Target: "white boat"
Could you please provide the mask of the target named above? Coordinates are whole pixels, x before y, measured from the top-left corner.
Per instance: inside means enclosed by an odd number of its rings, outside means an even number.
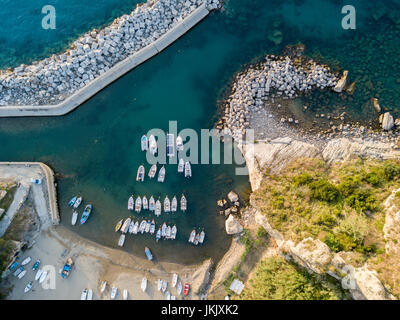
[[[157,170],[157,164],[153,164],[150,169],[148,175],[150,179],[154,178],[156,174]]]
[[[24,293],[26,293],[30,291],[33,285],[33,284],[32,280],[31,282],[29,282],[26,286],[24,290]]]
[[[148,205],[148,201],[146,196],[143,196],[142,201],[142,205],[144,210],[148,210],[149,206]]]
[[[166,140],[166,152],[168,157],[173,157],[175,153],[174,148],[175,138],[174,140],[174,135],[170,133],[167,133]]]
[[[132,220],[129,226],[128,232],[130,233],[128,234],[132,234],[133,233],[133,229],[135,225],[135,222]]]
[[[161,229],[161,236],[164,237],[166,236],[166,232],[167,226],[165,222],[164,222]]]
[[[183,145],[183,141],[182,137],[178,134],[177,138],[176,139],[176,147],[177,151],[183,151],[184,147]]]
[[[143,182],[144,180],[145,173],[145,169],[143,165],[140,165],[137,171],[137,174],[136,181],[139,181]]]
[[[123,247],[125,239],[125,234],[121,234],[121,235],[118,242],[118,246]]]
[[[167,235],[165,235],[166,239],[170,239],[171,237],[171,227],[169,226],[167,226],[165,234]]]
[[[167,288],[167,282],[164,280],[162,280],[162,284],[161,289],[162,292],[165,292]]]
[[[161,227],[160,227],[157,232],[156,235],[156,242],[158,242],[161,237]]]
[[[148,140],[146,136],[147,135],[143,135],[141,138],[141,150],[143,151],[147,151],[149,147]]]
[[[158,182],[159,182],[163,183],[165,179],[165,176],[166,170],[164,166],[162,166],[159,172],[158,177]]]
[[[162,280],[160,279],[158,279],[157,284],[157,290],[160,291],[162,290]]]
[[[21,266],[23,266],[27,264],[31,261],[31,257],[29,257],[25,258],[21,263]]]
[[[123,294],[123,300],[127,300],[128,298],[128,293],[127,289],[124,289]]]
[[[177,228],[175,224],[171,229],[171,238],[173,241],[176,237],[177,231]]]
[[[141,211],[142,201],[140,197],[138,196],[135,202],[135,210],[136,212],[140,212]]]
[[[72,215],[71,224],[74,225],[76,224],[78,216],[78,212],[76,211],[74,211]]]
[[[193,243],[195,239],[196,235],[196,231],[195,229],[191,232],[188,242],[189,242]]]
[[[111,299],[115,299],[116,295],[117,297],[118,292],[118,288],[116,287],[112,287],[111,293],[110,296]]]
[[[154,234],[155,230],[155,223],[154,219],[153,219],[150,226],[150,231],[149,229],[150,234]]]
[[[93,293],[92,289],[89,289],[88,291],[86,300],[92,300],[93,298]]]
[[[192,176],[192,172],[190,162],[187,161],[185,164],[185,177],[190,177]]]
[[[82,201],[82,197],[78,197],[73,206],[73,208],[76,208],[74,209],[78,208]]]
[[[147,223],[144,219],[140,224],[139,228],[139,232],[142,234],[144,233]]]
[[[134,208],[134,198],[132,194],[129,198],[128,203],[128,210],[133,210]]]
[[[185,212],[187,209],[187,202],[186,197],[182,194],[181,200],[180,201],[181,207],[181,211]]]
[[[121,232],[125,234],[126,233],[127,233],[129,227],[131,222],[131,218],[127,218],[123,224],[120,230],[121,230]]]
[[[18,276],[19,279],[22,279],[25,275],[27,271],[25,270],[23,270]]]
[[[201,244],[203,244],[205,237],[205,233],[203,229],[200,234],[200,236],[198,242]]]
[[[157,199],[155,206],[155,214],[157,217],[161,215],[162,205],[161,207],[161,202],[158,200]]]
[[[182,283],[179,281],[177,284],[177,292],[180,296],[182,292]]]
[[[196,245],[198,245],[199,241],[200,235],[201,234],[197,233],[194,239],[193,243]]]
[[[166,300],[171,300],[171,295],[169,291],[167,291],[166,294]]]
[[[175,195],[172,199],[171,204],[171,212],[176,212],[177,210],[177,199]]]
[[[178,171],[179,173],[183,173],[184,171],[185,162],[184,162],[183,158],[180,158],[179,160],[178,167]]]
[[[147,233],[149,233],[151,225],[151,221],[149,219],[146,224],[145,231]]]
[[[106,281],[102,281],[101,285],[100,286],[100,291],[102,294],[105,290],[107,285],[107,282]]]
[[[41,269],[39,269],[36,274],[35,277],[35,281],[38,281],[40,278],[43,272],[43,270]]]
[[[87,299],[88,291],[86,287],[82,292],[81,295],[80,300],[85,300]]]
[[[142,280],[141,284],[141,288],[143,292],[145,292],[147,287],[147,279],[145,276]]]
[[[139,223],[137,220],[134,225],[132,233],[135,234],[137,234],[139,229]]]
[[[169,212],[171,211],[170,202],[169,198],[168,197],[167,195],[166,198],[164,200],[164,212],[168,213]]]
[[[39,283],[41,283],[46,279],[47,275],[47,271],[43,271],[39,279]]]
[[[172,287],[174,288],[176,286],[178,278],[178,276],[175,272],[172,277]]]
[[[157,143],[154,136],[152,135],[150,135],[149,140],[149,150],[151,154],[155,155],[156,152],[157,154]]]
[[[154,211],[155,209],[155,201],[153,196],[151,196],[149,200],[149,209],[150,211]]]

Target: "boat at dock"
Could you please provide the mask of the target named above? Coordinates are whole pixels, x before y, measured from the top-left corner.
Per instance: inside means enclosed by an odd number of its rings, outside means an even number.
[[[150,169],[148,175],[150,179],[154,178],[156,174],[157,170],[157,164],[153,164]]]
[[[139,213],[141,211],[142,201],[140,197],[139,196],[136,198],[135,205],[135,211]]]
[[[157,232],[156,235],[156,242],[158,242],[161,237],[161,227],[160,227]]]
[[[122,219],[116,224],[115,228],[115,232],[118,232],[120,229],[123,223],[123,219]]]
[[[78,212],[76,211],[74,211],[72,215],[71,224],[74,225],[76,224],[78,216]]]
[[[39,266],[41,261],[40,260],[39,258],[34,264],[32,268],[33,271],[36,271]]]
[[[143,182],[144,180],[145,173],[145,169],[143,165],[140,165],[137,171],[137,174],[136,181],[139,181]]]
[[[183,159],[184,158],[180,158],[179,160],[178,167],[178,173],[183,173],[184,171],[185,163]]]
[[[191,178],[190,177],[192,176],[192,172],[190,163],[188,160],[185,164],[185,177]]]
[[[121,232],[125,234],[126,233],[127,233],[129,227],[131,222],[131,218],[127,218],[123,224],[121,228]]]
[[[143,292],[145,292],[147,287],[147,279],[145,276],[142,280],[141,284],[141,288]]]
[[[27,264],[31,261],[31,257],[29,257],[25,258],[21,263],[21,266],[23,266]]]
[[[172,277],[172,287],[174,288],[176,286],[178,278],[178,276],[175,272]]]
[[[139,229],[139,231],[142,235],[144,232],[147,224],[146,220],[143,220],[140,224]]]
[[[169,226],[167,226],[165,234],[166,234],[166,239],[170,239],[171,237],[171,227]]]
[[[39,283],[43,283],[43,282],[46,278],[48,273],[46,272],[48,271],[43,271],[41,274],[40,278],[39,279]]]
[[[180,201],[181,207],[181,211],[185,212],[187,209],[187,202],[186,197],[182,194],[181,200]]]
[[[168,197],[167,195],[166,198],[164,200],[164,212],[168,213],[169,212],[171,211],[170,202],[169,198]]]
[[[133,234],[137,234],[139,230],[139,223],[140,222],[136,221],[133,228],[132,232]]]
[[[152,135],[150,135],[149,140],[149,150],[152,155],[156,155],[154,154],[157,153],[157,143],[154,136]]]
[[[155,223],[154,218],[151,222],[150,228],[149,232],[151,233],[149,234],[154,234],[155,230]]]
[[[68,206],[73,207],[73,206],[75,203],[77,199],[77,197],[75,196],[69,201]]]
[[[198,245],[199,240],[200,236],[200,235],[201,234],[197,233],[194,239],[193,243],[196,245]]]
[[[175,224],[171,229],[171,239],[174,240],[175,240],[177,232],[177,228]]]
[[[181,151],[183,151],[184,147],[183,145],[183,141],[182,137],[178,134],[178,135],[176,139],[176,148],[178,152]]]
[[[25,275],[27,272],[26,270],[23,270],[18,276],[19,279],[22,279]]]
[[[167,226],[165,222],[164,222],[161,229],[161,236],[164,237],[166,236],[166,232]]]
[[[33,283],[31,280],[27,285],[24,290],[24,293],[26,293],[30,291],[33,285]]]
[[[158,177],[158,182],[159,182],[163,183],[165,179],[165,176],[166,170],[164,166],[162,166],[159,172]]]
[[[141,150],[143,151],[147,151],[149,147],[149,143],[146,135],[143,135],[141,138]]]
[[[118,242],[118,246],[123,247],[125,239],[125,234],[121,234],[121,235]]]
[[[128,230],[129,234],[132,234],[133,233],[133,229],[135,225],[135,222],[132,220],[129,226]]]
[[[188,242],[193,243],[195,239],[196,235],[196,231],[195,229],[193,230],[192,231],[189,238]]]
[[[156,202],[155,207],[155,214],[157,217],[161,215],[162,206],[161,205],[161,201],[160,203],[159,198]]]
[[[175,153],[174,148],[175,138],[174,140],[174,135],[170,133],[167,133],[166,138],[166,152],[168,157],[173,157]]]
[[[24,269],[21,265],[13,274],[16,278]]]
[[[203,229],[200,234],[200,236],[198,242],[201,244],[203,244],[205,237],[205,233]]]
[[[171,212],[176,212],[177,210],[177,199],[175,195],[172,199],[171,204]]]
[[[145,233],[149,233],[151,225],[151,221],[149,219],[146,224],[145,231]]]
[[[128,203],[128,210],[134,210],[134,198],[132,194],[129,198]]]
[[[41,269],[39,269],[36,274],[35,277],[35,281],[38,281],[40,278],[43,272],[43,270]]]
[[[142,201],[142,205],[144,210],[148,210],[149,206],[148,205],[148,201],[146,196],[143,196]]]
[[[118,292],[118,288],[116,287],[112,287],[111,293],[110,296],[111,299],[115,299],[116,295],[117,297]]]
[[[92,210],[92,206],[91,204],[87,204],[85,208],[82,215],[80,222],[82,224],[84,224],[87,220],[88,219],[90,214]]]
[[[73,208],[77,209],[81,203],[82,201],[82,197],[79,197],[79,199],[78,197],[73,205]]]
[[[155,201],[153,196],[151,196],[149,200],[149,210],[151,211],[155,211]]]
[[[86,300],[88,292],[87,288],[86,288],[82,291],[81,295],[80,300]]]
[[[147,259],[151,261],[153,259],[150,249],[147,247],[145,247],[145,252]]]

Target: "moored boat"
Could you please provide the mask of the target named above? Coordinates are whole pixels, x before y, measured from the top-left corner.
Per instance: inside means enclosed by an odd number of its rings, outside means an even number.
[[[200,236],[200,235],[201,234],[197,233],[194,239],[193,243],[196,245],[198,245],[199,240]]]
[[[160,203],[159,198],[156,202],[155,207],[155,214],[157,217],[161,215],[162,206],[161,205],[161,201]]]
[[[86,300],[88,292],[87,288],[86,288],[82,291],[81,295],[80,300]]]
[[[26,293],[30,291],[33,285],[33,283],[31,280],[26,286],[24,290],[24,293]]]
[[[139,231],[142,235],[143,234],[145,230],[147,224],[146,220],[142,220],[141,224],[140,222]]]
[[[167,133],[166,138],[166,152],[168,157],[173,157],[175,152],[174,150],[174,146],[175,142],[174,135],[170,133]]]
[[[39,283],[42,283],[46,278],[48,273],[46,272],[48,271],[43,271],[41,274],[40,278],[39,279]]]
[[[132,194],[129,198],[128,203],[128,210],[133,210],[134,208],[134,198]]]
[[[171,227],[169,226],[167,226],[166,230],[165,234],[166,232],[166,239],[170,239],[171,237]]]
[[[134,225],[132,233],[135,234],[137,234],[139,230],[139,223],[137,220]]]
[[[119,231],[123,223],[123,219],[122,219],[116,224],[115,228],[115,232]]]
[[[158,177],[158,182],[159,182],[163,183],[165,179],[165,176],[166,170],[164,166],[162,166],[159,172]]]
[[[150,249],[147,247],[145,247],[145,253],[148,260],[152,260],[153,259]]]
[[[118,288],[116,287],[112,287],[111,293],[110,296],[111,299],[115,299],[116,295],[117,297],[118,292]]]
[[[164,222],[161,229],[161,236],[164,237],[166,236],[166,232],[167,226],[165,222]]]
[[[183,141],[182,137],[178,134],[177,138],[176,139],[176,147],[177,151],[183,151],[184,147],[183,145]]]
[[[156,235],[156,242],[158,242],[161,237],[161,227],[160,227],[157,232]]]
[[[176,237],[177,231],[177,228],[175,224],[171,229],[171,238],[173,241]]]
[[[182,194],[181,200],[180,201],[181,207],[181,211],[185,212],[187,209],[187,202],[186,197]]]
[[[128,230],[129,234],[132,234],[133,233],[133,229],[135,224],[136,223],[132,220],[129,226]]]
[[[157,143],[154,136],[152,135],[150,135],[149,140],[149,150],[151,154],[155,155],[156,152],[157,154]]]
[[[188,161],[186,162],[185,163],[185,177],[189,177],[188,178],[192,176],[192,172],[190,162]]]
[[[35,281],[38,281],[40,278],[43,272],[43,270],[41,269],[39,269],[36,274],[35,277]]]
[[[81,203],[82,201],[82,197],[78,197],[75,202],[73,206],[73,208],[77,209]]]
[[[121,235],[118,242],[118,246],[123,247],[125,239],[125,234],[121,234]]]
[[[179,173],[183,173],[184,171],[185,163],[183,159],[184,158],[180,158],[179,160],[178,167],[178,171]]]
[[[195,239],[196,235],[196,231],[195,229],[191,232],[188,242],[189,242],[193,243]]]
[[[140,165],[137,171],[137,174],[136,181],[140,181],[142,182],[144,181],[145,169],[143,165]]]
[[[40,264],[40,259],[37,259],[32,268],[33,271],[36,271]]]
[[[75,203],[77,199],[77,197],[75,196],[69,201],[68,205],[71,207],[73,207],[73,206]]]
[[[31,257],[29,257],[25,258],[21,263],[21,266],[23,266],[27,264],[31,261]]]
[[[156,174],[157,170],[157,164],[153,164],[150,169],[148,175],[150,179],[154,178]]]
[[[149,206],[148,205],[148,201],[146,196],[143,196],[142,203],[143,208],[144,210],[148,210]]]
[[[189,293],[190,288],[190,284],[189,283],[185,283],[184,288],[184,294],[186,297]]]
[[[177,199],[175,195],[172,199],[171,204],[171,212],[176,212],[177,210]]]
[[[92,206],[91,204],[87,204],[85,208],[82,215],[80,222],[82,224],[84,224],[87,220],[92,210]]]
[[[65,263],[61,273],[61,277],[63,278],[67,278],[69,275],[72,268],[73,262],[73,260],[69,257],[66,261],[66,263]]]
[[[145,231],[147,233],[149,233],[151,225],[151,221],[149,219],[146,224]]]
[[[161,291],[162,287],[162,280],[160,279],[158,279],[157,284],[157,290],[160,291]]]
[[[177,283],[178,277],[178,276],[175,272],[172,277],[172,287],[175,287]]]
[[[78,212],[76,211],[74,211],[72,215],[71,224],[74,225],[76,224],[78,216]]]
[[[135,205],[135,211],[139,213],[141,211],[142,201],[140,197],[139,196],[136,198]]]
[[[18,276],[19,279],[22,279],[25,275],[27,271],[25,270],[23,270]]]
[[[200,234],[200,236],[198,242],[201,244],[203,244],[205,237],[205,233],[203,229]]]
[[[149,209],[150,211],[154,211],[155,209],[155,201],[153,196],[151,196],[149,200]]]
[[[168,213],[169,212],[171,211],[170,205],[170,201],[167,195],[164,200],[164,212]]]
[[[101,282],[100,288],[100,292],[103,293],[105,291],[107,284],[107,283],[105,280]]]
[[[93,292],[92,289],[89,289],[88,292],[86,301],[87,300],[92,300],[93,296]]]
[[[141,284],[141,288],[143,292],[145,292],[147,287],[147,279],[145,276],[142,280]]]
[[[143,151],[147,151],[149,147],[148,140],[146,135],[143,135],[141,138],[141,150]]]
[[[21,265],[13,274],[16,278],[24,269]]]
[[[164,280],[162,280],[162,284],[161,289],[162,292],[165,292],[167,288],[167,282]]]
[[[177,284],[177,292],[180,296],[182,292],[182,283],[179,281]]]
[[[171,300],[171,295],[169,291],[167,291],[165,296],[166,298],[166,300]]]
[[[125,234],[126,233],[127,233],[129,227],[131,222],[131,218],[127,218],[123,224],[121,228],[121,232]]]
[[[155,230],[155,223],[154,218],[151,222],[150,228],[149,232],[151,233],[149,234],[154,234]]]

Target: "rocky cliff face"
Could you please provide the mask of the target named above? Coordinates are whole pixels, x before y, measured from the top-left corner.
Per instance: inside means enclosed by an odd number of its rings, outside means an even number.
[[[391,195],[388,197],[384,204],[386,211],[385,223],[383,228],[384,236],[386,243],[385,249],[387,254],[400,254],[400,209],[398,205],[395,200],[397,198],[399,199],[398,203],[400,203],[400,199],[399,195],[400,189],[398,189],[393,191]]]

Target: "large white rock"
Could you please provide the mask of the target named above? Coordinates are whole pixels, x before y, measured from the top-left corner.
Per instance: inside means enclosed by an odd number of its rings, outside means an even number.
[[[232,216],[234,215],[230,215],[226,221],[225,224],[226,232],[228,235],[232,235],[237,234],[243,231],[243,228],[239,222]]]
[[[334,91],[339,93],[342,92],[343,89],[346,84],[348,73],[348,72],[346,69],[343,73],[342,77],[339,79],[337,83],[333,89]]]
[[[387,131],[392,129],[394,125],[394,120],[392,115],[388,112],[386,112],[383,116],[382,125],[382,129]]]

